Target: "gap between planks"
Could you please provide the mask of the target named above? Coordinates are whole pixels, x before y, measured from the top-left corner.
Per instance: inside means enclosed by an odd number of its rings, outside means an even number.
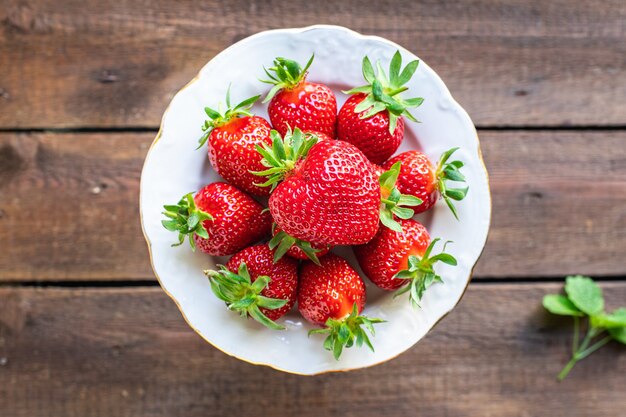
[[[29,280],[25,281],[14,281],[0,282],[0,288],[71,288],[86,289],[109,288],[129,288],[160,287],[159,281],[155,280],[120,281],[110,280],[84,280],[62,281],[52,281],[44,280],[38,281]],[[532,286],[536,284],[553,283],[564,283],[564,277],[526,277],[522,278],[516,277],[509,278],[505,277],[486,278],[478,277],[471,280],[470,285],[489,286],[507,284],[516,284]],[[597,282],[626,282],[626,276],[593,276],[592,278]]]
[[[83,133],[87,134],[96,133],[156,133],[160,130],[158,126],[134,126],[110,127],[83,126],[79,127],[59,128],[52,127],[46,128],[28,128],[6,127],[0,128],[0,133],[48,133],[52,134]],[[475,126],[478,131],[561,131],[565,132],[572,131],[621,131],[626,130],[626,124],[621,125],[583,125],[579,126],[563,125],[541,125],[537,126],[527,125],[479,125]]]

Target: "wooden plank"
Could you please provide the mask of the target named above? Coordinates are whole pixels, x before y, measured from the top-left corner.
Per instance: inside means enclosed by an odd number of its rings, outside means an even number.
[[[493,205],[492,223],[488,243],[476,269],[476,276],[556,276],[579,273],[594,275],[624,275],[626,271],[626,137],[626,131],[590,132],[509,131],[480,133],[483,152],[490,177]]]
[[[234,42],[262,30],[286,26],[297,27],[320,23],[344,25],[367,34],[384,36],[412,50],[437,70],[478,125],[625,125],[626,120],[626,34],[623,23],[626,19],[626,4],[622,1],[517,0],[504,2],[497,0],[476,0],[462,4],[449,0],[416,4],[411,0],[375,2],[353,0],[338,2],[315,2],[300,0],[278,5],[274,2],[234,0],[227,3],[215,0],[176,2],[158,0],[105,3],[95,0],[4,0],[0,15],[0,128],[99,126],[157,126],[167,102],[213,56]]]
[[[69,134],[58,135],[40,134],[1,134],[0,139],[0,239],[2,246],[0,254],[0,279],[53,280],[82,277],[86,279],[130,279],[153,278],[149,264],[148,250],[143,240],[138,213],[138,196],[140,173],[144,157],[151,142],[151,134],[91,135]]]
[[[147,251],[138,220],[138,187],[143,158],[152,139],[152,134],[6,134],[0,134],[0,242],[4,242],[0,255],[0,281],[31,280],[104,280],[153,279]],[[583,273],[595,275],[622,275],[626,273],[626,202],[626,131],[563,131],[499,131],[480,133],[484,156],[490,173],[493,201],[492,226],[488,244],[475,272],[477,277],[559,276],[569,273]]]
[[[564,383],[556,383],[555,375],[568,359],[572,326],[569,320],[547,315],[539,304],[544,294],[560,290],[558,284],[516,285],[472,285],[456,311],[441,322],[427,338],[394,360],[366,370],[309,377],[295,376],[240,362],[209,346],[184,323],[174,304],[158,289],[91,290],[0,288],[0,409],[9,417],[174,416],[270,415],[275,416],[404,416],[408,415],[505,417],[510,416],[621,416],[626,405],[623,388],[626,359],[624,347],[612,343],[577,365]],[[603,284],[611,309],[626,300],[626,282]]]

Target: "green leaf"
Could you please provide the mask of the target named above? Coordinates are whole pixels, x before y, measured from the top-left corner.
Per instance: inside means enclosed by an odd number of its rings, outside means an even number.
[[[393,218],[393,214],[388,210],[381,210],[380,213],[380,219],[384,226],[385,226],[394,231],[398,232],[402,232],[402,228],[400,224],[395,220]]]
[[[401,68],[402,60],[400,53],[396,51],[393,56],[390,65],[389,69],[390,83],[395,86],[398,82],[399,77]]]
[[[392,209],[392,213],[401,219],[408,219],[412,218],[414,214],[414,210],[408,208],[400,207],[396,207]]]
[[[626,344],[626,327],[621,327],[623,328],[612,328],[608,329],[609,334],[611,335],[613,339],[623,344]]]
[[[391,192],[395,186],[398,177],[401,170],[401,160],[392,165],[390,169],[382,173],[379,178],[379,182],[382,188],[388,192],[391,193]]]
[[[219,265],[219,270],[206,270],[204,272],[210,282],[211,288],[213,292],[220,300],[224,301],[229,309],[237,312],[243,317],[250,316],[267,327],[274,329],[281,329],[285,327],[278,325],[264,315],[258,308],[263,308],[271,310],[280,308],[286,304],[288,300],[270,298],[260,295],[270,281],[270,277],[264,275],[258,276],[254,282],[251,282],[250,274],[245,262],[241,262],[236,273],[229,270],[222,265]]]
[[[450,167],[445,169],[443,173],[445,178],[452,181],[456,181],[460,182],[465,181],[465,176],[455,167]]]
[[[264,276],[259,276],[253,281],[249,287],[252,292],[256,294],[260,294],[261,293],[263,289],[265,289],[271,280],[269,276],[263,275]],[[243,262],[242,265],[244,265]]]
[[[417,98],[412,98],[403,100],[403,104],[407,107],[418,107],[424,102],[424,98],[420,97],[415,97]]]
[[[177,231],[178,227],[178,222],[174,220],[162,220],[162,225],[169,231]]]
[[[212,119],[217,119],[221,117],[220,113],[208,107],[205,107],[204,110],[208,117]]]
[[[376,78],[374,70],[372,65],[371,62],[367,56],[363,57],[362,66],[363,75],[365,79],[369,84],[373,83]]]
[[[467,194],[468,190],[468,186],[464,188],[447,188],[445,192],[446,196],[451,199],[457,201],[463,200]]]
[[[617,328],[626,327],[626,308],[621,308],[617,310],[610,314],[601,313],[597,315],[591,317],[591,323],[593,327],[608,329],[613,328]]]
[[[285,327],[276,323],[263,314],[255,304],[248,311],[251,317],[266,327],[275,330],[284,330]]]
[[[456,266],[457,264],[457,260],[452,255],[445,253],[441,253],[431,257],[430,260],[431,262],[440,261],[444,263],[452,266]]]
[[[256,299],[257,305],[262,308],[272,310],[281,308],[287,304],[288,300],[284,299],[270,298],[263,296],[257,296]]]
[[[398,202],[398,205],[403,206],[418,206],[422,204],[423,202],[420,198],[410,195],[401,195]]]
[[[563,295],[557,294],[549,294],[544,296],[543,301],[543,305],[547,310],[553,314],[559,315],[572,316],[577,316],[579,317],[584,315],[568,298]]]
[[[283,237],[274,254],[274,263],[281,259],[287,252],[295,243],[296,239],[290,236],[285,233]]]
[[[571,302],[580,310],[589,315],[596,315],[602,312],[604,308],[604,301],[601,289],[591,278],[583,276],[568,276],[566,279],[565,290]]]
[[[355,106],[354,111],[356,113],[360,113],[368,109],[374,105],[375,101],[373,97],[372,96],[368,96],[360,102]]]
[[[419,65],[419,60],[414,60],[409,63],[404,69],[400,75],[397,81],[397,86],[401,86],[405,84],[411,79]]]
[[[195,229],[195,234],[202,238],[207,239],[211,238],[210,237],[208,233],[208,232],[204,226],[200,225],[199,227]]]

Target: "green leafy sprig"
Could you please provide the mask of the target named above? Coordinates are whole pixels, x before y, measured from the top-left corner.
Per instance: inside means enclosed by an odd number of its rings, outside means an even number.
[[[381,190],[380,219],[383,225],[397,232],[401,232],[402,228],[399,222],[395,220],[394,215],[401,219],[407,219],[412,218],[414,214],[414,210],[407,207],[418,206],[424,202],[420,199],[411,195],[402,195],[395,185],[401,169],[401,162],[398,161],[387,171],[382,174],[379,179]]]
[[[274,235],[268,244],[270,249],[275,251],[273,261],[275,263],[283,257],[291,247],[295,246],[301,249],[309,259],[317,265],[321,265],[317,255],[321,250],[313,248],[310,242],[301,240],[289,235],[285,231],[281,230]],[[277,227],[274,223],[273,228]]]
[[[344,92],[348,94],[365,93],[367,97],[354,108],[355,113],[361,113],[360,117],[364,119],[386,110],[389,115],[389,131],[392,135],[397,125],[397,119],[403,115],[415,122],[419,122],[407,109],[418,107],[423,103],[424,99],[420,97],[403,99],[398,95],[407,90],[406,84],[414,74],[419,64],[418,60],[411,61],[402,70],[402,58],[399,51],[395,52],[390,63],[388,77],[380,63],[377,62],[378,75],[374,70],[371,62],[367,56],[363,57],[362,68],[363,76],[368,84]]]
[[[436,176],[438,181],[438,190],[449,208],[458,221],[458,214],[453,202],[462,200],[466,197],[469,187],[456,188],[452,188],[448,185],[448,181],[465,182],[465,176],[459,171],[465,164],[461,161],[456,160],[448,162],[453,153],[460,149],[457,147],[449,150],[442,154],[439,161],[436,172]]]
[[[441,252],[435,255],[430,256],[435,246],[441,239],[436,237],[428,246],[422,257],[410,255],[408,259],[408,269],[399,271],[394,277],[398,279],[408,280],[409,284],[402,287],[394,294],[394,298],[409,291],[409,300],[415,307],[419,307],[419,302],[423,296],[424,292],[433,284],[438,282],[443,284],[443,279],[434,269],[434,265],[439,261],[449,265],[456,266],[458,261],[451,255],[445,252],[447,244],[452,243],[449,241],[445,243]]]
[[[262,82],[274,85],[269,92],[263,101],[263,103],[267,103],[282,89],[290,90],[297,86],[306,79],[307,71],[311,64],[314,58],[313,54],[303,68],[295,61],[280,57],[277,57],[273,62],[273,66],[268,69],[264,68],[265,73],[268,77],[268,80],[259,80]]]
[[[574,332],[572,344],[572,357],[557,376],[559,381],[563,380],[569,373],[578,361],[582,360],[608,343],[613,340],[626,345],[626,308],[622,307],[609,314],[604,311],[604,300],[601,288],[589,277],[577,275],[566,277],[565,290],[566,295],[558,294],[550,294],[543,297],[543,306],[550,312],[557,315],[572,316],[574,320]],[[587,318],[587,331],[582,341],[580,340],[581,322],[583,318]]]
[[[349,316],[341,320],[328,319],[325,324],[325,328],[310,330],[308,335],[315,334],[327,334],[324,344],[325,349],[332,352],[335,359],[338,360],[344,348],[349,348],[356,344],[357,348],[365,344],[374,352],[374,348],[365,330],[366,328],[374,337],[375,333],[373,324],[382,323],[386,320],[375,318],[369,318],[358,314],[357,304],[355,303]]]
[[[233,107],[230,101],[230,85],[226,95],[226,110],[222,109],[221,103],[218,104],[218,108],[217,110],[207,107],[203,108],[209,119],[205,120],[202,126],[203,135],[199,138],[199,146],[195,149],[200,149],[207,141],[209,136],[214,128],[221,126],[227,123],[232,119],[243,116],[252,116],[250,110],[254,104],[260,97],[260,95],[255,96],[244,100]]]
[[[277,309],[283,307],[289,300],[269,298],[260,294],[267,286],[272,279],[268,276],[259,276],[253,283],[246,265],[243,261],[239,266],[237,273],[232,272],[222,265],[218,265],[219,270],[205,270],[204,272],[210,282],[212,291],[221,300],[225,302],[228,309],[238,312],[243,317],[251,317],[268,328],[276,330],[281,330],[285,327],[274,322],[261,312],[260,308],[271,310]]]
[[[255,175],[267,177],[267,181],[257,185],[263,187],[271,186],[272,192],[280,181],[284,179],[286,175],[294,169],[297,163],[307,155],[312,146],[318,142],[318,137],[312,133],[303,133],[298,127],[293,130],[289,129],[282,138],[277,130],[273,130],[269,133],[272,140],[271,148],[268,144],[256,145],[256,150],[260,153],[263,158],[260,163],[269,169],[261,171],[250,171]]]
[[[197,208],[193,197],[193,193],[188,193],[182,197],[176,205],[163,205],[165,211],[161,213],[169,219],[162,221],[162,225],[168,230],[174,232],[178,232],[178,242],[171,245],[178,246],[182,244],[187,235],[192,250],[195,250],[195,242],[193,238],[194,234],[205,239],[209,239],[209,235],[203,223],[206,220],[213,220],[213,216]]]

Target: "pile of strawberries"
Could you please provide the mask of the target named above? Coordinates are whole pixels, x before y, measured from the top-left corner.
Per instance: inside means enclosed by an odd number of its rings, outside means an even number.
[[[453,202],[464,199],[468,187],[451,188],[448,182],[463,182],[462,162],[449,159],[457,148],[444,153],[436,167],[421,151],[410,151],[391,157],[403,141],[405,119],[417,121],[408,109],[421,105],[423,98],[402,99],[401,94],[419,65],[416,59],[402,69],[400,52],[395,52],[386,74],[379,62],[376,70],[365,56],[362,69],[366,84],[344,92],[350,96],[338,113],[335,95],[328,86],[305,80],[313,56],[303,68],[295,61],[278,57],[265,72],[272,87],[266,98],[270,122],[249,112],[260,96],[250,98],[232,107],[229,92],[226,97],[226,110],[204,109],[209,118],[204,124],[200,147],[208,144],[209,163],[225,181],[208,184],[194,195],[187,194],[175,205],[165,205],[163,227],[178,234],[178,246],[188,235],[191,246],[211,255],[233,255],[226,264],[205,272],[216,296],[243,317],[251,317],[271,329],[284,329],[274,321],[287,313],[297,301],[299,311],[304,318],[320,328],[310,332],[327,334],[324,347],[339,358],[343,348],[365,344],[373,349],[367,333],[374,334],[373,324],[383,321],[362,315],[366,300],[366,289],[362,278],[346,260],[328,251],[339,245],[351,245],[363,273],[380,288],[409,294],[408,299],[416,306],[430,284],[443,281],[434,268],[437,261],[456,266],[455,258],[443,250],[435,254],[436,239],[431,240],[427,229],[411,217],[433,207],[441,196],[458,219]]]

